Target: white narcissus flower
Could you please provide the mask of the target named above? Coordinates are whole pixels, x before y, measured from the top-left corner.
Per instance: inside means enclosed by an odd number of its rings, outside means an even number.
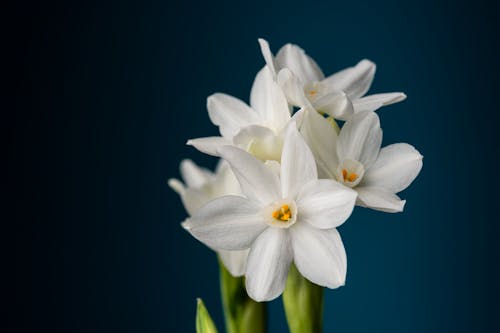
[[[396,194],[409,186],[419,173],[422,167],[422,155],[411,145],[404,143],[394,144],[381,148],[382,136],[379,119],[375,112],[365,111],[356,114],[346,121],[339,134],[335,130],[327,120],[316,112],[306,112],[303,118],[301,132],[311,148],[317,162],[319,178],[334,179],[358,191],[358,205],[386,212],[402,212],[406,200],[401,200]]]
[[[326,179],[318,180],[316,164],[309,148],[299,133],[293,121],[287,129],[281,159],[280,177],[261,162],[243,150],[228,146],[219,149],[219,153],[231,166],[246,197],[236,196],[227,196],[213,200],[196,212],[186,223],[186,228],[194,237],[213,248],[228,250],[242,250],[250,248],[245,275],[247,291],[250,297],[257,301],[267,301],[276,298],[283,292],[290,264],[294,262],[297,268],[304,277],[318,285],[334,288],[344,285],[347,267],[345,251],[339,234],[336,228],[350,216],[356,199],[356,192],[335,181]]]
[[[179,194],[186,210],[190,216],[194,214],[201,207],[213,199],[226,195],[241,195],[242,193],[238,182],[229,166],[224,160],[220,160],[214,173],[204,168],[201,168],[188,158],[181,162],[180,167],[181,176],[185,184],[176,179],[169,179],[168,183],[171,188]],[[248,250],[236,251],[222,251],[217,251],[221,260],[230,273],[234,276],[242,276],[245,271],[245,266]]]
[[[262,53],[267,65],[284,91],[290,104],[303,108],[313,108],[321,113],[325,113],[337,119],[346,120],[354,113],[364,111],[374,111],[383,106],[395,103],[405,99],[406,95],[400,92],[376,94],[363,97],[368,91],[373,80],[376,68],[374,63],[366,59],[361,61],[357,65],[338,72],[326,78],[320,68],[313,59],[308,56],[299,46],[291,44],[284,45],[274,57],[270,50],[268,42],[259,38]]]
[[[207,108],[211,122],[218,126],[222,136],[193,139],[187,142],[206,154],[217,156],[217,149],[222,146],[230,145],[242,148],[261,160],[279,160],[283,143],[283,132],[291,118],[290,110],[284,93],[274,80],[270,69],[266,66],[257,74],[251,91],[250,106],[235,97],[219,93],[212,95],[207,99]]]

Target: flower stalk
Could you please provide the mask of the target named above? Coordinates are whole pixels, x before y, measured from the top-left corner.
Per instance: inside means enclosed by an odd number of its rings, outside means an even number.
[[[291,265],[285,289],[283,295],[283,300],[285,311],[290,333],[321,333],[323,324],[323,310],[324,288],[313,283],[304,278],[296,268],[295,265]]]
[[[267,322],[266,303],[262,302],[260,303],[253,300],[248,296],[245,287],[245,282],[244,277],[233,277],[219,259],[220,277],[220,284],[223,308],[227,333],[265,333],[267,330]]]

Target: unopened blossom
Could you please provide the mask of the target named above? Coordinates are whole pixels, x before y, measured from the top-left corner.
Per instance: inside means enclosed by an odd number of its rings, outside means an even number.
[[[179,194],[186,210],[190,216],[196,213],[198,209],[213,199],[226,195],[241,195],[241,191],[240,186],[229,166],[225,161],[220,160],[214,173],[198,166],[192,160],[186,159],[180,163],[180,171],[184,183],[176,179],[169,179],[168,183],[171,188]],[[229,251],[219,250],[218,253],[221,260],[230,273],[234,276],[242,276],[245,271],[246,258],[248,254],[248,250],[236,251]]]
[[[246,267],[246,286],[248,295],[257,301],[273,300],[283,292],[290,264],[294,263],[301,274],[314,283],[331,288],[342,286],[345,282],[346,270],[346,254],[339,234],[336,228],[350,216],[356,199],[356,192],[335,181],[327,179],[318,180],[316,165],[311,151],[299,133],[293,121],[287,129],[281,158],[280,176],[250,154],[236,147],[226,146],[219,149],[219,153],[231,166],[245,196],[225,196],[211,201],[196,212],[185,224],[186,228],[194,237],[213,248],[227,250],[239,250],[250,249]]]
[[[226,145],[236,146],[245,150],[261,160],[279,160],[283,143],[283,131],[291,118],[290,110],[285,96],[282,90],[274,80],[270,70],[266,65],[257,75],[252,86],[250,100],[250,106],[235,97],[220,93],[212,94],[207,100],[207,108],[211,122],[218,126],[221,136],[201,138],[189,140],[188,144],[207,154],[218,156],[217,149]]]
[[[353,67],[347,68],[327,77],[323,73],[315,61],[304,52],[299,46],[291,44],[284,45],[274,57],[271,52],[267,41],[259,39],[262,53],[267,65],[284,91],[290,104],[303,108],[311,108],[341,120],[346,120],[354,113],[364,111],[373,111],[383,106],[395,103],[405,99],[406,95],[400,92],[376,94],[364,96],[368,91],[373,80],[376,68],[374,63],[366,59],[361,61]]]
[[[419,173],[422,167],[422,155],[411,145],[404,143],[391,144],[381,149],[382,135],[379,118],[375,112],[364,111],[355,114],[344,124],[338,135],[336,131],[327,120],[316,112],[307,112],[303,118],[301,132],[311,148],[317,162],[319,177],[336,180],[358,192],[358,205],[386,212],[399,212],[403,210],[406,200],[401,200],[396,194],[409,186]]]

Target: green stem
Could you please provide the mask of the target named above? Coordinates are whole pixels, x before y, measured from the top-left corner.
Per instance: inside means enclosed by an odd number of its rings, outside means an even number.
[[[290,333],[322,333],[323,309],[324,288],[314,284],[303,277],[293,264],[290,268],[285,290],[283,294],[283,299],[285,311]]]
[[[246,293],[244,277],[240,277],[236,278],[231,275],[219,259],[220,275],[220,286],[227,333],[265,333],[267,330],[266,326],[267,322],[266,304],[253,301]]]

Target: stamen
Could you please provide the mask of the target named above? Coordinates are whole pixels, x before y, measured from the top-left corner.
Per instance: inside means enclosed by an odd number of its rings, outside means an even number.
[[[355,181],[357,178],[357,174],[355,173],[351,173],[348,178],[348,181],[351,182]]]
[[[292,214],[289,206],[285,204],[284,204],[277,210],[272,213],[273,218],[277,220],[285,222],[289,221],[292,217]]]
[[[349,173],[346,169],[342,169],[342,174],[344,182],[345,181],[354,182],[358,177],[359,176],[355,173]]]
[[[314,96],[317,92],[315,90],[311,90],[310,92],[309,90],[309,94],[312,96]]]

